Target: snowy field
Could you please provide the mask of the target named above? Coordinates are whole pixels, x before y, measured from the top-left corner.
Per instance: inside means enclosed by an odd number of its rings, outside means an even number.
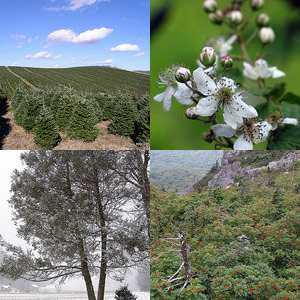
[[[79,293],[71,294],[66,293],[56,294],[14,294],[10,293],[2,294],[0,292],[0,300],[72,300],[88,300],[87,296],[84,294]],[[138,296],[137,300],[150,300],[150,293],[142,292],[134,292],[133,291],[134,295]],[[114,293],[105,293],[105,300],[113,300],[114,298]]]

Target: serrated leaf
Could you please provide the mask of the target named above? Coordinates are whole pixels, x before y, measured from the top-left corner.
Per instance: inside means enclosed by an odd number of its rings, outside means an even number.
[[[300,118],[300,105],[296,104],[291,104],[286,102],[282,102],[280,105],[280,109],[282,113],[282,117],[296,118],[299,122]]]
[[[300,104],[300,97],[290,92],[286,93],[280,100],[280,102],[285,102],[293,104]]]
[[[279,109],[272,101],[268,101],[268,102],[260,104],[255,107],[258,113],[258,117],[260,118],[264,118],[274,112],[279,110]]]
[[[284,128],[279,128],[275,131],[268,144],[268,149],[271,150],[299,150],[300,148],[300,126],[289,125],[285,125]]]

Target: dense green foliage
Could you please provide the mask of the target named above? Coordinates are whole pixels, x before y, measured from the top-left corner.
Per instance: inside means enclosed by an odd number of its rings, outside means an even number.
[[[57,128],[59,131],[67,134],[69,138],[82,140],[86,142],[91,142],[95,140],[100,132],[95,125],[104,120],[109,120],[113,123],[110,128],[112,133],[131,137],[137,143],[141,144],[146,142],[149,138],[149,96],[139,97],[129,94],[125,94],[120,91],[114,96],[100,93],[95,95],[92,93],[79,93],[72,88],[59,88],[37,89],[25,88],[22,84],[15,89],[11,103],[16,123],[28,131],[39,132],[39,138],[34,139],[38,142],[40,147],[44,148],[48,145],[55,145],[59,139],[56,138]],[[47,121],[39,126],[38,130],[34,129],[41,120],[41,113],[46,110],[51,119],[47,118]],[[47,139],[45,133],[49,131],[51,126],[56,129]],[[46,139],[44,143],[40,141],[44,136]],[[50,126],[45,129],[44,127],[46,123]],[[44,128],[42,134],[40,128]]]
[[[97,119],[96,114],[94,114],[92,108],[89,104],[88,100],[82,99],[79,98],[76,102],[75,106],[71,113],[71,116],[67,130],[69,137],[75,139],[79,139],[87,142],[91,142],[95,140],[99,133],[99,130],[95,126]]]
[[[33,130],[35,137],[34,135],[34,140],[37,146],[38,146],[43,149],[51,149],[55,146],[57,145],[60,140],[60,138],[57,124],[56,124],[53,116],[50,111],[47,110],[49,109],[43,109],[40,114],[37,118],[36,121],[36,125]]]
[[[233,186],[226,190],[210,190],[185,196],[180,196],[173,193],[164,193],[153,186],[151,190],[151,298],[156,299],[217,299],[299,299],[299,260],[298,256],[299,238],[299,195],[297,189],[300,178],[300,166],[298,161],[288,170],[264,170],[252,181],[243,179],[239,179],[239,186]],[[191,267],[191,278],[181,292],[186,273],[182,267],[173,278],[184,278],[168,282],[169,278],[177,272],[182,262],[178,241],[173,239],[178,238],[179,234],[184,234],[189,248],[188,256]]]

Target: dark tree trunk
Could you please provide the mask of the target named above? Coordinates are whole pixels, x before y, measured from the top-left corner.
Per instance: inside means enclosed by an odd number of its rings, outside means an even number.
[[[106,223],[106,219],[103,206],[102,203],[102,199],[98,182],[98,171],[95,167],[94,172],[94,177],[95,193],[98,212],[99,220],[101,228],[101,258],[100,271],[98,287],[98,291],[97,300],[104,300],[105,286],[106,277],[107,271],[107,238]]]
[[[106,234],[102,234],[102,238],[101,255],[101,265],[99,281],[98,288],[98,295],[97,300],[104,300],[105,284],[106,279],[107,263],[106,253],[107,249],[107,241],[106,243],[107,236]]]
[[[144,183],[143,181],[144,190],[143,197],[144,207],[147,219],[148,234],[149,240],[150,238],[150,183],[148,175],[148,166],[150,158],[150,154],[148,150],[147,149],[144,153],[144,160],[143,171],[143,175]]]
[[[95,294],[94,290],[90,273],[88,266],[88,263],[84,247],[83,242],[81,239],[79,246],[79,251],[81,260],[81,264],[82,274],[84,278],[86,286],[86,288],[88,296],[88,300],[96,300]]]

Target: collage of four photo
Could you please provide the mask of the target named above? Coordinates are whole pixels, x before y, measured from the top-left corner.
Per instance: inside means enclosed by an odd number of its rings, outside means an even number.
[[[0,240],[0,300],[185,300],[300,299],[300,267],[299,263],[300,203],[300,89],[298,71],[300,67],[300,4],[294,0],[54,0],[33,1],[12,0],[1,2],[0,51]]]

